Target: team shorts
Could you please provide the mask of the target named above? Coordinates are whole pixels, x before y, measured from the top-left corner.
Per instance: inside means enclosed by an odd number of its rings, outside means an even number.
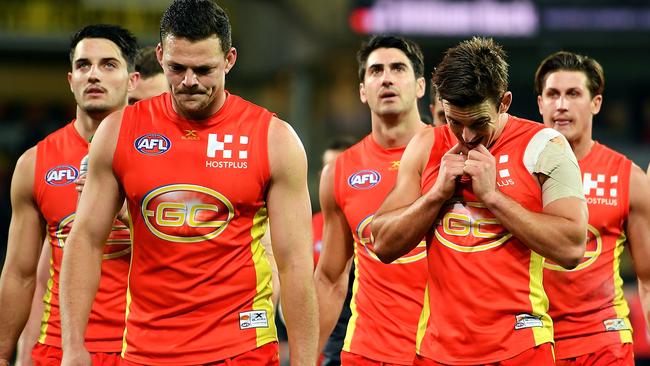
[[[61,364],[63,352],[61,348],[37,343],[32,350],[32,357],[34,366],[60,366]],[[121,363],[120,352],[111,353],[95,352],[90,354],[92,363],[93,366],[119,366]]]
[[[279,366],[279,361],[278,342],[271,342],[254,349],[228,359],[211,362],[200,365],[192,365],[195,366],[248,366],[252,365],[267,366]],[[122,359],[121,366],[144,366],[142,364]]]
[[[553,347],[551,343],[545,343],[541,345],[527,350],[509,359],[490,363],[477,365],[475,364],[465,366],[521,366],[525,365],[546,366],[550,366],[555,365]],[[440,363],[418,355],[414,363],[415,366],[449,366],[446,364]]]
[[[373,360],[360,355],[344,351],[341,351],[341,365],[344,366],[405,366],[402,364],[398,364]]]
[[[575,357],[564,359],[559,359],[556,361],[556,365],[563,366],[634,366],[633,346],[632,343],[625,343],[623,344],[617,344],[606,346],[595,352]]]

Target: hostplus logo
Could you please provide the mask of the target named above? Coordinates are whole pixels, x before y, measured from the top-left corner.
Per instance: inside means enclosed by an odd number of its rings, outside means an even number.
[[[499,187],[503,187],[516,184],[512,178],[511,178],[509,170],[505,165],[509,162],[509,155],[505,154],[498,157],[497,170],[497,184]]]
[[[619,180],[618,175],[607,176],[604,174],[594,174],[585,172],[583,176],[583,191],[588,204],[599,204],[609,206],[618,206],[617,198],[618,190],[617,188]]]
[[[247,165],[249,141],[249,137],[244,135],[237,136],[230,134],[218,135],[220,134],[209,134],[206,155],[211,159],[206,160],[206,168],[218,168],[247,169]]]

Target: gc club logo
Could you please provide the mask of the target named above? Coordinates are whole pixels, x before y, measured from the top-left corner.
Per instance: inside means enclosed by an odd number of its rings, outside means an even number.
[[[70,165],[58,165],[48,170],[45,176],[45,180],[47,184],[54,186],[63,186],[74,182],[79,174],[78,169]]]
[[[375,215],[371,214],[364,219],[357,225],[356,234],[360,244],[364,247],[368,255],[379,262],[380,260],[375,253],[371,231],[371,227],[370,223]],[[405,255],[392,262],[391,264],[406,264],[418,261],[426,258],[426,241],[422,240],[415,248]]]
[[[116,220],[112,228],[112,230],[104,248],[102,257],[104,260],[118,258],[127,255],[131,252],[131,243],[129,229],[118,221]],[[75,212],[61,219],[56,226],[55,231],[49,231],[49,235],[51,244],[63,248],[71,230],[76,214]]]
[[[436,226],[434,235],[441,244],[453,250],[467,253],[485,251],[504,245],[513,235],[505,229],[498,219],[486,208],[484,204],[477,202],[456,202],[446,207],[444,213]]]
[[[591,225],[588,225],[586,248],[584,256],[580,263],[574,268],[570,270],[564,268],[550,260],[546,259],[544,263],[544,268],[546,269],[564,272],[572,272],[581,270],[593,264],[598,258],[602,252],[603,245],[601,236],[598,230]]]
[[[359,189],[369,189],[373,187],[379,183],[381,179],[381,175],[377,172],[373,170],[361,170],[351,175],[348,179],[348,183],[352,188]]]
[[[166,136],[159,134],[146,134],[139,137],[134,141],[134,146],[137,151],[143,154],[148,155],[158,155],[162,154],[166,152],[170,149],[171,145],[170,140]]]
[[[157,188],[148,193],[142,200],[141,211],[147,228],[156,236],[167,241],[179,243],[195,243],[213,239],[223,232],[234,215],[234,208],[228,199],[220,193],[211,189],[201,186],[189,184],[173,184]]]

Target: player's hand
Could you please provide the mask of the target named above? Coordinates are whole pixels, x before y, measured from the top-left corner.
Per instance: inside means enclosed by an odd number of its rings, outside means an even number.
[[[481,202],[486,202],[489,196],[497,192],[496,183],[496,165],[494,157],[483,144],[479,144],[478,146],[468,152],[467,160],[465,162],[464,173],[471,177],[473,192]]]
[[[438,192],[444,200],[448,199],[452,197],[455,190],[457,178],[464,174],[465,162],[468,156],[461,154],[461,144],[456,144],[442,157],[438,176],[435,184],[431,192]]]
[[[74,182],[76,191],[77,191],[80,195],[82,191],[86,181],[86,174],[84,173],[82,174],[80,174]]]
[[[0,366],[10,366],[9,361],[5,359],[0,359]]]
[[[63,355],[61,366],[90,366],[92,365],[90,353],[84,347],[80,347],[82,348],[78,348],[70,350],[64,350]]]

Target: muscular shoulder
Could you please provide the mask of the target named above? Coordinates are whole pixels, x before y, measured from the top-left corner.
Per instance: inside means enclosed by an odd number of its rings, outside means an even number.
[[[12,200],[21,197],[25,198],[32,197],[35,170],[37,155],[37,146],[33,146],[24,152],[17,161],[14,171],[11,184],[11,192]]]
[[[306,170],[306,157],[303,145],[295,131],[288,123],[274,116],[270,120],[268,135],[269,163],[272,177],[283,171],[294,171],[302,169]]]

